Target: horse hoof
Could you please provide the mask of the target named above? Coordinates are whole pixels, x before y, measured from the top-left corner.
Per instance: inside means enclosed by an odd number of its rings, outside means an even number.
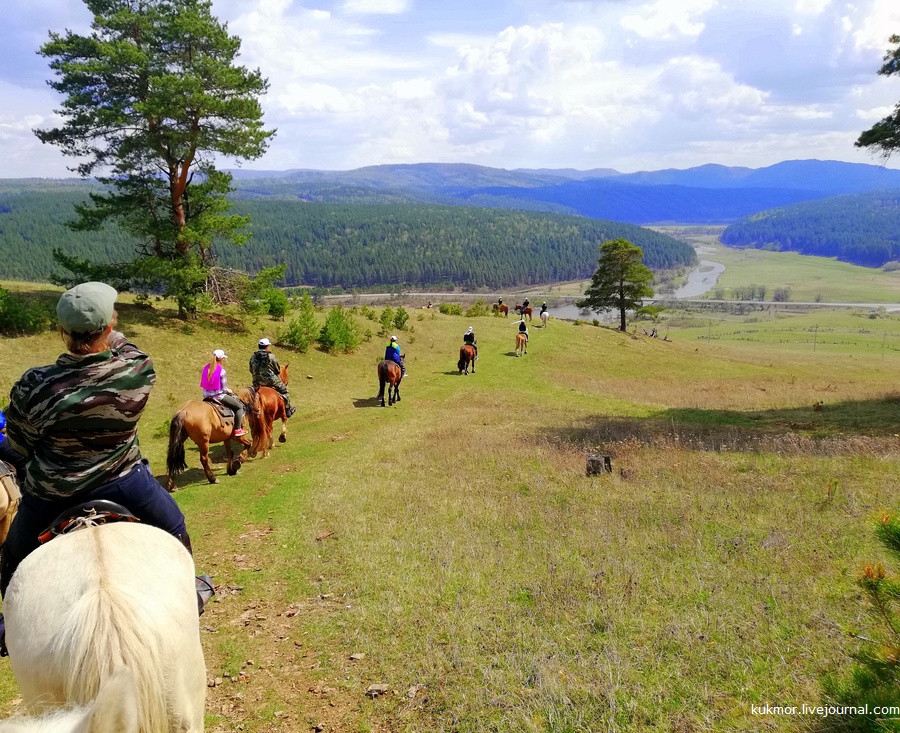
[[[209,482],[211,484],[218,484],[219,482],[220,481],[216,478],[212,478],[214,479],[210,479]]]
[[[282,435],[279,436],[278,441],[281,443],[285,443],[286,441],[286,436],[282,434]]]

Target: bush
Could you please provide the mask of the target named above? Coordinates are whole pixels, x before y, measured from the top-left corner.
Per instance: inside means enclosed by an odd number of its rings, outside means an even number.
[[[409,318],[409,313],[400,305],[396,310],[393,321],[395,328],[402,331],[406,329]]]
[[[278,345],[293,348],[305,353],[309,348],[311,341],[298,318],[291,321],[285,329],[279,329],[276,333],[276,342]]]
[[[26,300],[11,294],[7,290],[0,289],[0,332],[9,335],[36,334],[48,329],[55,323],[55,314],[52,308],[46,304]]]
[[[791,296],[791,292],[790,288],[784,287],[780,288],[776,288],[773,293],[773,300],[776,302],[785,302],[789,301]]]
[[[323,349],[329,352],[351,352],[360,344],[361,338],[358,327],[341,305],[336,305],[328,313],[325,323],[320,332],[318,340]]]
[[[466,310],[465,314],[467,318],[486,316],[491,315],[492,312],[490,307],[485,302],[483,298],[479,298],[475,303]]]
[[[380,318],[381,329],[379,333],[381,335],[385,335],[393,329],[394,317],[394,311],[390,306],[386,306],[382,312]]]
[[[442,314],[449,315],[462,315],[463,313],[461,305],[453,303],[442,303],[438,305],[438,309]]]
[[[290,302],[286,294],[282,290],[273,288],[266,293],[264,298],[268,313],[272,317],[282,321],[290,311]]]
[[[298,326],[308,344],[314,341],[319,332],[319,327],[315,315],[316,310],[309,293],[305,292],[301,296],[298,316],[295,322],[298,323]]]

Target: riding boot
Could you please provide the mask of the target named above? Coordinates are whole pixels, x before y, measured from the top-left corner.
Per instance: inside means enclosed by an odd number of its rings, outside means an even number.
[[[207,574],[195,577],[195,588],[197,596],[199,616],[203,614],[206,605],[215,594],[215,589],[212,580]],[[185,547],[193,557],[191,541],[187,532],[177,535],[177,538]]]

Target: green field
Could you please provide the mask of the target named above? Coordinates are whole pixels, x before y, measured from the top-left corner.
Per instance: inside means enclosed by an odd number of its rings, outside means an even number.
[[[514,358],[512,321],[490,317],[469,319],[416,310],[400,338],[410,369],[397,407],[375,407],[375,367],[385,343],[378,337],[351,355],[299,354],[273,349],[290,367],[298,412],[270,459],[249,461],[238,476],[207,485],[192,448],[175,497],[186,513],[199,569],[214,576],[220,595],[201,620],[209,676],[208,731],[785,731],[825,721],[751,714],[751,705],[819,705],[823,675],[846,671],[859,642],[847,633],[876,634],[854,579],[863,561],[885,560],[871,529],[880,511],[897,509],[900,474],[900,319],[837,313],[777,317],[763,312],[742,318],[670,313],[667,341],[552,320],[546,330],[533,326],[528,356]],[[168,419],[182,400],[197,397],[199,373],[213,347],[227,350],[232,385],[248,379],[246,362],[259,336],[272,335],[278,324],[247,325],[221,314],[184,325],[165,311],[123,305],[119,323],[155,360],[159,377],[141,427],[142,448],[158,475],[163,471]],[[51,362],[62,349],[57,335],[0,340],[0,395],[29,367]],[[458,376],[454,365],[466,326],[475,325],[481,353],[475,376]],[[592,449],[612,456],[613,475],[585,477],[585,457]],[[13,710],[16,690],[7,662],[0,660],[0,698]],[[800,338],[810,326],[820,328],[816,349]],[[824,343],[827,328],[844,333],[846,343]],[[365,689],[382,682],[389,693],[369,700]]]

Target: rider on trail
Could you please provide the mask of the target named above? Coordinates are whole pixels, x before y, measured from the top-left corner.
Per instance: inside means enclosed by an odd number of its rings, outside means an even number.
[[[547,305],[546,301],[542,303],[540,313],[542,314],[548,311],[547,310]]]
[[[530,301],[527,297],[523,300],[522,307],[523,313],[525,309],[529,307]]]
[[[68,350],[53,364],[28,370],[13,387],[7,415],[7,437],[12,447],[24,455],[27,462],[21,502],[6,539],[0,562],[0,593],[4,594],[16,568],[40,543],[38,536],[63,512],[88,501],[106,499],[124,506],[141,521],[175,535],[191,553],[191,544],[180,507],[153,476],[138,444],[137,425],[157,377],[151,359],[117,330],[116,291],[104,283],[88,282],[66,291],[58,302],[57,313],[61,334]],[[199,610],[214,593],[211,581],[204,575],[197,581]]]
[[[297,409],[291,406],[288,389],[280,377],[281,368],[275,356],[269,350],[271,343],[268,338],[262,338],[258,344],[258,350],[251,355],[249,366],[252,377],[252,383],[254,387],[267,386],[278,392],[284,400],[286,414],[289,419]]]
[[[238,437],[246,435],[247,431],[242,428],[244,413],[244,405],[227,386],[226,373],[222,362],[228,358],[224,351],[220,349],[213,350],[214,362],[209,363],[204,367],[201,377],[200,384],[204,400],[215,399],[234,411],[234,427],[233,436]]]
[[[479,358],[478,357],[478,349],[475,336],[474,331],[471,325],[466,332],[463,337],[464,344],[472,345],[475,350],[475,359]]]
[[[528,328],[524,316],[523,316],[520,321],[513,325],[518,325],[518,332],[525,335],[526,344],[529,339]]]
[[[408,377],[404,361],[401,354],[401,350],[396,336],[392,335],[385,351],[384,359],[390,361],[394,361],[400,366],[402,373],[402,377]]]

